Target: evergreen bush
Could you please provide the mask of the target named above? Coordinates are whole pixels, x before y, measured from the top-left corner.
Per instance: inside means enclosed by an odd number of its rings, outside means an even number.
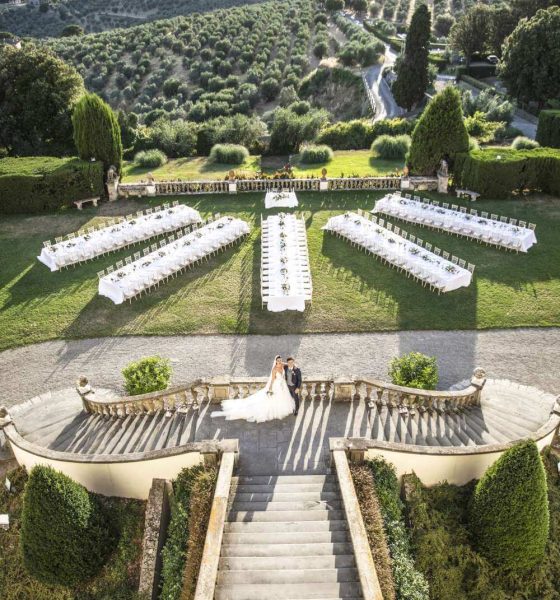
[[[35,213],[59,209],[64,206],[72,206],[73,201],[92,197],[104,196],[103,165],[98,162],[88,162],[73,158],[35,157],[24,158],[8,158],[0,159],[0,214]]]
[[[536,138],[542,147],[560,148],[560,110],[542,110],[539,114],[539,118]]]
[[[326,145],[305,145],[300,150],[299,159],[302,164],[313,164],[330,162],[334,156],[332,149]]]
[[[150,150],[142,151],[137,153],[134,157],[134,164],[139,167],[144,168],[155,168],[163,166],[167,161],[167,157],[162,151],[155,149]]]
[[[110,530],[97,498],[89,494],[86,489],[65,475],[47,466],[40,465],[32,469],[25,491],[22,516],[21,547],[25,567],[32,576],[45,583],[71,586],[88,579],[98,573],[115,545],[115,535]]]
[[[74,130],[74,141],[80,157],[84,160],[95,159],[102,162],[106,170],[112,165],[116,167],[119,173],[121,172],[123,151],[121,139],[120,128],[117,117],[109,105],[96,94],[84,94],[75,106],[72,118]]]
[[[446,159],[452,165],[457,154],[467,152],[469,147],[469,136],[464,123],[459,91],[451,87],[447,87],[432,99],[418,121],[413,132],[409,157],[410,169],[414,174],[425,175],[433,175],[440,166],[442,159]]]
[[[493,563],[511,572],[524,572],[535,566],[543,559],[548,538],[550,522],[546,476],[542,460],[535,442],[530,439],[519,443],[505,452],[486,472],[476,486],[473,497],[470,524],[470,530],[476,541],[478,550]]]
[[[130,396],[165,390],[168,386],[173,372],[168,359],[164,359],[158,356],[152,356],[143,358],[126,366],[122,371],[125,381],[125,389]]]
[[[532,139],[525,136],[518,136],[512,141],[511,147],[516,150],[531,150],[539,147],[540,146],[538,142]]]
[[[390,364],[389,374],[391,378],[392,383],[396,385],[420,389],[434,390],[438,382],[438,371],[436,359],[417,352],[411,352],[403,356],[393,358]]]
[[[407,135],[392,136],[388,135],[382,135],[375,139],[371,146],[371,152],[380,158],[387,159],[404,159],[410,148],[411,138]]]
[[[237,165],[242,164],[249,156],[249,152],[244,146],[236,144],[215,144],[210,151],[209,160],[217,163]]]

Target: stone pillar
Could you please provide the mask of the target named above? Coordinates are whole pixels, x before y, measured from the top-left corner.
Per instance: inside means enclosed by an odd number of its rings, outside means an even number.
[[[230,378],[226,376],[220,376],[212,378],[209,382],[212,390],[212,394],[210,400],[211,404],[219,404],[224,400],[229,399],[230,395]]]
[[[448,190],[449,176],[447,175],[439,174],[438,172],[437,181],[438,179],[437,189],[438,193],[444,194],[448,194]]]
[[[486,382],[486,373],[484,369],[480,368],[475,368],[471,381],[471,385],[477,388],[476,401],[476,405],[480,405],[481,393],[484,386]]]
[[[354,383],[351,378],[343,377],[339,377],[334,380],[334,388],[333,401],[349,401],[353,400],[354,392]]]
[[[236,194],[237,192],[237,181],[235,180],[228,182],[228,190],[229,194]]]
[[[118,176],[112,181],[107,183],[108,197],[109,201],[112,202],[116,201],[118,199],[119,185],[119,180]]]
[[[402,177],[401,179],[401,183],[400,188],[403,190],[409,190],[411,187],[410,177]]]
[[[323,192],[329,191],[328,190],[328,180],[325,179],[321,179],[319,183],[319,190]]]

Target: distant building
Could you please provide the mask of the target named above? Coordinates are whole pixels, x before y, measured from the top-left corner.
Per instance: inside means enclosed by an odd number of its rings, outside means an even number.
[[[13,47],[19,50],[22,46],[21,41],[19,38],[15,37],[8,37],[4,38],[0,38],[0,45],[9,46]]]

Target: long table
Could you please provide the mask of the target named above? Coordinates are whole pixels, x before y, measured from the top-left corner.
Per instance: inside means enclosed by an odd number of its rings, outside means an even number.
[[[261,258],[261,287],[263,300],[267,305],[268,310],[272,312],[280,312],[286,310],[294,310],[302,312],[305,310],[305,302],[312,299],[312,287],[307,245],[305,222],[293,215],[280,213],[280,215],[270,216],[262,223]]]

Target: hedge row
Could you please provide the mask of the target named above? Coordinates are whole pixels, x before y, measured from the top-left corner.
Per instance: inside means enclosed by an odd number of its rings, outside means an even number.
[[[29,157],[27,158],[7,158],[0,160],[0,214],[31,213],[53,210],[72,205],[72,201],[104,195],[103,166],[100,162],[87,162],[76,159],[60,159],[48,157]]]
[[[548,148],[539,148],[531,150],[518,150],[502,148],[487,148],[480,150],[475,150],[468,154],[461,154],[456,157],[455,168],[455,181],[458,186],[480,193],[483,198],[503,199],[509,197],[513,192],[532,191],[539,191],[556,195],[560,195],[560,150]]]
[[[536,140],[543,146],[554,148],[560,148],[560,110],[544,110],[540,112]]]
[[[394,136],[406,134],[410,134],[414,128],[415,121],[399,118],[382,120],[373,123],[366,119],[339,122],[328,126],[321,130],[316,140],[317,144],[324,144],[328,145],[335,150],[369,149],[374,140],[382,135],[387,135]]]

